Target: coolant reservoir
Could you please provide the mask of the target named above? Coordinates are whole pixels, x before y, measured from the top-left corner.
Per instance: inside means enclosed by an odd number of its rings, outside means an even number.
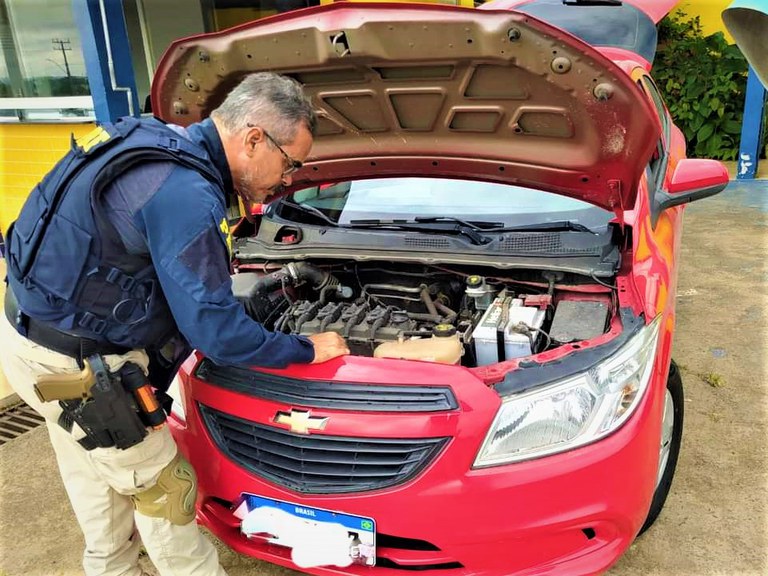
[[[463,351],[463,346],[454,326],[442,324],[435,327],[432,336],[428,338],[414,338],[405,340],[386,342],[379,345],[374,351],[374,357],[426,361],[447,364],[459,364]]]

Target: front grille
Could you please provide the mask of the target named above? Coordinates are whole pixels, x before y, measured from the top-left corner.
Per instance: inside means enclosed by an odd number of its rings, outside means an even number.
[[[291,405],[349,411],[430,412],[453,410],[459,406],[450,388],[446,386],[382,385],[301,380],[263,373],[244,368],[217,365],[205,358],[200,364],[195,374],[199,379],[236,392]]]
[[[221,451],[237,464],[255,474],[279,485],[301,493],[330,494],[368,491],[400,484],[415,476],[431,462],[447,442],[448,438],[388,439],[344,437],[323,435],[302,435],[259,424],[199,405],[205,424]]]
[[[400,564],[390,559],[377,557],[376,563],[376,567],[383,568],[387,568],[408,571],[419,571],[441,570],[460,569],[464,567],[460,562],[447,562],[427,564]]]

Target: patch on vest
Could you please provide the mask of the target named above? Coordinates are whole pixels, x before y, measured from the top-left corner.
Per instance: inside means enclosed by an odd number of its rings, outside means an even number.
[[[103,127],[98,127],[82,136],[76,140],[77,145],[81,148],[84,153],[88,153],[93,147],[110,139],[110,135]]]
[[[210,225],[182,250],[178,257],[179,261],[187,267],[202,283],[209,292],[215,291],[225,282],[229,280],[228,259],[228,254],[224,254],[220,230]]]
[[[232,255],[232,237],[228,222],[226,218],[222,218],[222,219],[219,225],[219,228],[224,235],[228,251],[230,259]]]

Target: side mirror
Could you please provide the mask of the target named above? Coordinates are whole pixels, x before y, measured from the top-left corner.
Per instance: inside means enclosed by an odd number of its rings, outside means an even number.
[[[654,227],[660,213],[669,208],[712,196],[719,193],[725,189],[731,179],[726,168],[720,161],[708,159],[682,159],[677,164],[667,191],[657,193],[654,200],[654,208],[652,214]]]

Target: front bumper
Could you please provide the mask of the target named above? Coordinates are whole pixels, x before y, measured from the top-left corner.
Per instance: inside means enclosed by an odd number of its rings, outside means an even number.
[[[499,396],[466,370],[440,366],[408,364],[408,377],[421,385],[441,385],[448,381],[459,400],[459,408],[448,412],[421,414],[368,414],[312,409],[313,414],[329,417],[328,426],[319,434],[382,438],[450,437],[444,449],[421,473],[403,484],[369,492],[327,495],[297,493],[253,475],[223,456],[202,420],[199,405],[271,426],[276,413],[292,406],[226,391],[189,376],[195,363],[190,359],[181,372],[187,422],[170,421],[180,448],[199,473],[199,520],[233,549],[241,553],[294,569],[288,549],[245,538],[230,508],[243,491],[303,505],[375,518],[377,525],[377,567],[315,568],[306,571],[317,575],[374,573],[380,576],[402,575],[407,570],[418,570],[432,575],[483,576],[559,574],[570,576],[601,573],[614,563],[631,543],[647,515],[655,484],[658,454],[661,406],[665,381],[655,369],[648,392],[632,418],[614,434],[588,446],[546,458],[502,466],[472,470],[472,463],[499,406]],[[348,358],[332,366],[338,380],[377,383],[402,382],[405,365],[397,361],[374,367],[364,359]]]

